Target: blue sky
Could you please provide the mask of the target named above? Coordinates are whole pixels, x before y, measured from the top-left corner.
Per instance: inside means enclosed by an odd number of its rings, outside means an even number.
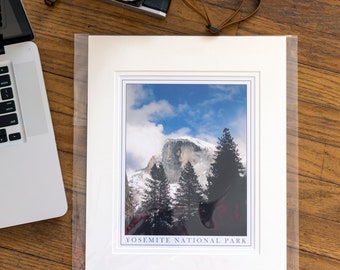
[[[139,151],[146,151],[149,159],[152,151],[157,152],[167,137],[186,136],[192,136],[215,144],[221,135],[224,128],[229,128],[236,142],[240,147],[244,148],[246,143],[247,90],[246,85],[228,84],[203,84],[181,83],[179,84],[128,84],[126,89],[127,117],[126,121],[127,129],[127,158],[131,164],[137,163],[138,153],[133,152],[141,141],[145,145],[145,149],[140,149]],[[244,149],[239,149],[241,155],[244,155]],[[142,166],[136,164],[133,166]]]

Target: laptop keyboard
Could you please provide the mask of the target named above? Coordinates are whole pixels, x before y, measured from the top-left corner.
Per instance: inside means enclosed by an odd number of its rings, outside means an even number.
[[[10,65],[0,65],[0,147],[4,145],[8,145],[10,143],[14,143],[22,140],[23,134],[22,127],[19,123],[19,115],[18,100],[16,94],[15,87],[11,79]]]

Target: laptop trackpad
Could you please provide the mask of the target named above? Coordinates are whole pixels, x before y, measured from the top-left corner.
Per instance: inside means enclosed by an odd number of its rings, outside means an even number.
[[[24,63],[19,63],[15,64],[14,68],[15,78],[16,79],[20,105],[22,113],[22,117],[24,121],[24,127],[26,131],[26,134],[28,137],[43,134],[48,132],[46,121],[45,114],[41,92],[41,81],[39,84],[39,77],[34,62],[26,62]]]

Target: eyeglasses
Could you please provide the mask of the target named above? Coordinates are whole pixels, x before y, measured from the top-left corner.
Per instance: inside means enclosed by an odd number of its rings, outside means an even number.
[[[245,5],[247,1],[243,0],[241,0],[240,4],[232,14],[220,23],[220,25],[216,26],[213,25],[207,11],[206,6],[202,0],[183,0],[184,4],[194,11],[205,21],[207,30],[213,34],[217,34],[221,32],[222,32],[223,29],[229,26],[246,20],[251,17],[259,10],[261,2],[261,0],[255,0],[257,3],[253,10],[249,12],[246,16],[235,19],[236,16],[240,14],[241,10]]]

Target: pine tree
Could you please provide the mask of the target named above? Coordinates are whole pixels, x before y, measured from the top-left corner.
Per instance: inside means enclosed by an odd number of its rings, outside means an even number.
[[[149,178],[146,184],[146,188],[142,203],[142,207],[147,214],[145,221],[143,234],[154,235],[169,234],[171,230],[172,222],[172,212],[170,192],[170,187],[169,182],[164,171],[163,165],[159,163],[154,165],[151,170],[151,178]]]
[[[206,194],[209,201],[214,201],[220,198],[228,189],[234,182],[240,179],[240,174],[244,173],[244,168],[241,162],[236,143],[231,135],[229,130],[226,127],[223,131],[223,135],[218,142],[216,156],[214,162],[211,166],[211,170],[210,175],[207,179],[207,185]]]
[[[187,221],[194,216],[199,214],[199,205],[203,199],[203,192],[197,176],[191,163],[187,162],[184,167],[179,178],[178,182],[179,186],[176,192],[176,211],[178,216],[179,222],[183,225]]]
[[[235,193],[236,190],[239,190],[239,186],[246,184],[245,178],[241,176],[246,171],[242,164],[238,151],[237,146],[229,131],[226,127],[223,131],[223,136],[219,139],[215,159],[211,166],[210,174],[207,178],[207,186],[205,193],[206,200],[200,206],[200,218],[207,227],[215,227],[214,221],[211,216],[215,214],[214,212],[218,204],[223,208],[229,211],[235,204],[244,206],[246,198],[246,189],[243,194],[238,191],[230,197],[230,193]],[[233,236],[235,232],[226,227],[222,232]],[[231,216],[230,212],[228,212],[225,220]],[[243,214],[247,210],[242,210]]]

